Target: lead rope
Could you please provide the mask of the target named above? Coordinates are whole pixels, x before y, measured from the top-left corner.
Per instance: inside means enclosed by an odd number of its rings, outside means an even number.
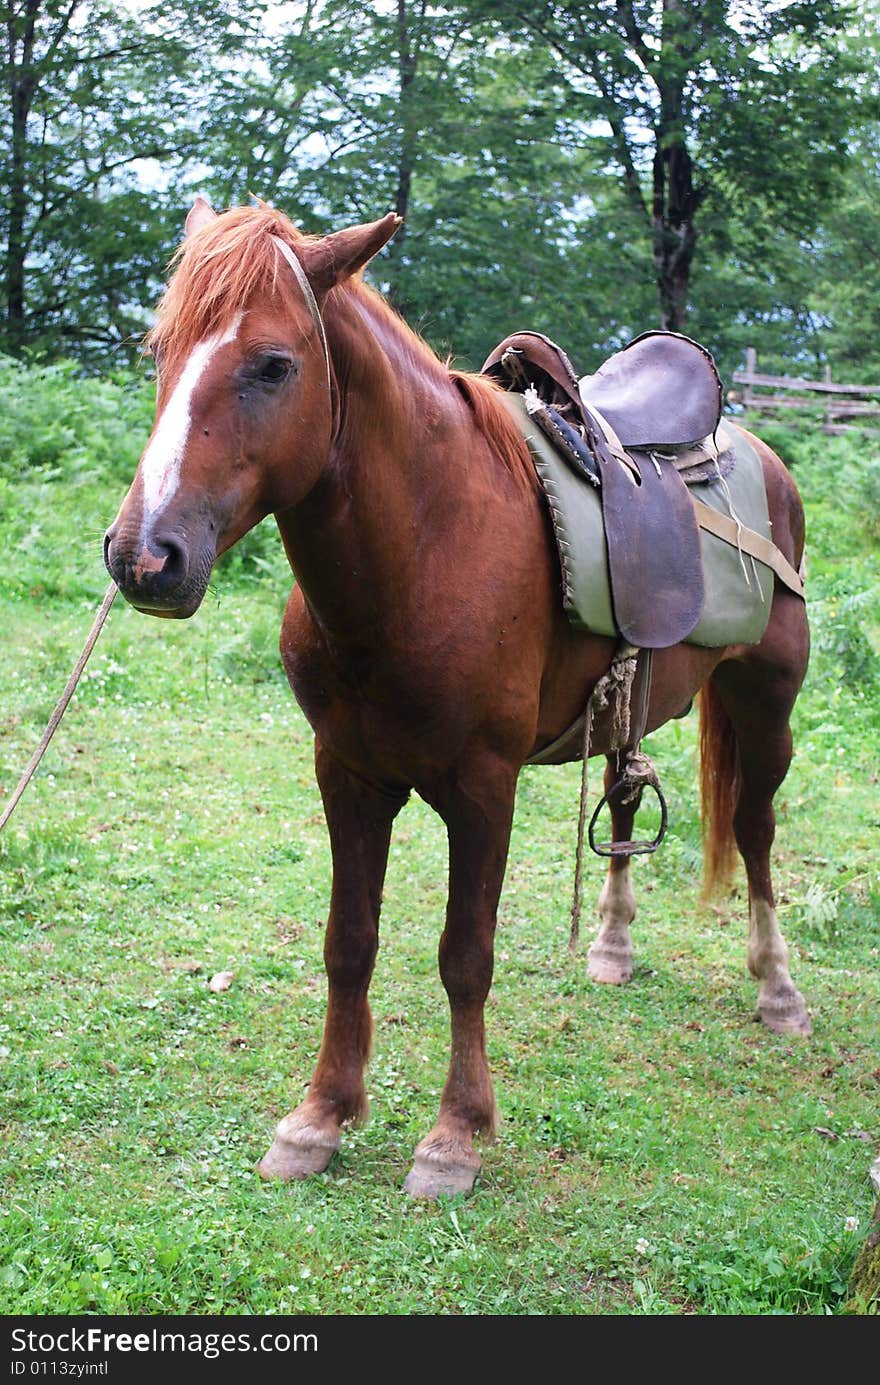
[[[7,804],[0,819],[0,833],[3,830],[21,798],[59,725],[108,615],[118,590],[115,582],[111,582],[96,615],[85,645],[39,743]]]
[[[578,943],[582,895],[583,853],[587,807],[588,781],[588,765],[592,723],[593,695],[590,695],[584,717],[584,730],[582,748],[582,768],[580,792],[580,803],[577,834],[575,872],[571,910],[571,922],[569,944],[569,950],[572,955],[576,952]]]

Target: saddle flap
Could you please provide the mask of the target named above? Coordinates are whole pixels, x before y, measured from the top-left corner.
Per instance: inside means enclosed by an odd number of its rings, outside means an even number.
[[[639,483],[619,465],[602,464],[602,509],[615,625],[628,642],[640,648],[665,648],[684,641],[698,623],[703,609],[705,590],[698,524],[687,488],[672,463],[658,463],[648,456],[640,457]]]

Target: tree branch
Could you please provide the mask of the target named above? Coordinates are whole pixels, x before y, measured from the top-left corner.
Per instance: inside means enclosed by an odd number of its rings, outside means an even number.
[[[49,43],[45,52],[40,59],[40,65],[44,66],[56,53],[68,30],[74,14],[81,4],[81,0],[71,0],[67,12],[63,17],[53,37]]]
[[[605,115],[611,129],[616,153],[624,173],[624,181],[628,196],[634,207],[649,221],[649,212],[642,190],[641,183],[626,133],[624,121],[619,102],[610,86],[606,81],[594,54],[592,61],[592,74],[602,97]]]
[[[644,36],[637,23],[631,0],[616,0],[616,10],[623,30],[644,70],[649,74],[656,61],[656,56],[645,43]]]

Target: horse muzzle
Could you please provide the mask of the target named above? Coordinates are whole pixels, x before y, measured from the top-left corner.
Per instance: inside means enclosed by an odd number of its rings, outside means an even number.
[[[186,618],[197,612],[205,593],[215,554],[202,547],[195,551],[177,534],[170,530],[160,530],[155,533],[132,535],[115,523],[106,533],[104,541],[104,558],[107,569],[125,599],[140,612],[166,618]]]

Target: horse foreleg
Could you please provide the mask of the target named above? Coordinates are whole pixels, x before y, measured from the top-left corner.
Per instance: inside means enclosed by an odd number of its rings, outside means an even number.
[[[587,974],[593,981],[623,985],[632,979],[633,951],[629,928],[636,916],[636,903],[631,877],[630,857],[625,856],[610,857],[608,870],[598,901],[600,929],[588,953]],[[631,839],[634,820],[641,798],[641,792],[627,804],[614,799],[610,804],[613,841],[627,841]],[[620,776],[616,754],[606,758],[605,793],[609,792]]]
[[[325,1169],[339,1147],[342,1124],[366,1117],[367,1103],[363,1073],[369,1055],[372,1025],[367,993],[378,946],[378,920],[393,819],[406,797],[387,796],[354,779],[318,745],[316,752],[316,772],[324,804],[333,858],[333,884],[323,957],[328,979],[328,1002],[321,1050],[306,1099],[279,1123],[272,1145],[258,1167],[262,1176],[297,1180]]]
[[[494,1134],[496,1108],[485,1048],[484,1007],[492,979],[496,912],[506,865],[515,794],[515,772],[493,760],[491,765],[471,763],[467,777],[430,798],[446,823],[449,842],[449,887],[446,920],[439,948],[439,967],[451,1012],[451,1059],[436,1125],[415,1151],[414,1163],[404,1185],[409,1194],[427,1197],[471,1191],[482,1162],[473,1147],[474,1133]]]
[[[804,998],[794,985],[789,970],[788,950],[778,923],[770,869],[770,853],[775,833],[774,796],[787,774],[793,752],[789,717],[799,683],[782,676],[773,679],[764,671],[761,682],[749,678],[748,664],[723,664],[712,677],[736,733],[739,760],[740,788],[733,820],[734,837],[745,864],[749,890],[749,934],[747,960],[750,973],[759,983],[758,1012],[763,1023],[773,1031],[808,1035],[812,1029]]]

